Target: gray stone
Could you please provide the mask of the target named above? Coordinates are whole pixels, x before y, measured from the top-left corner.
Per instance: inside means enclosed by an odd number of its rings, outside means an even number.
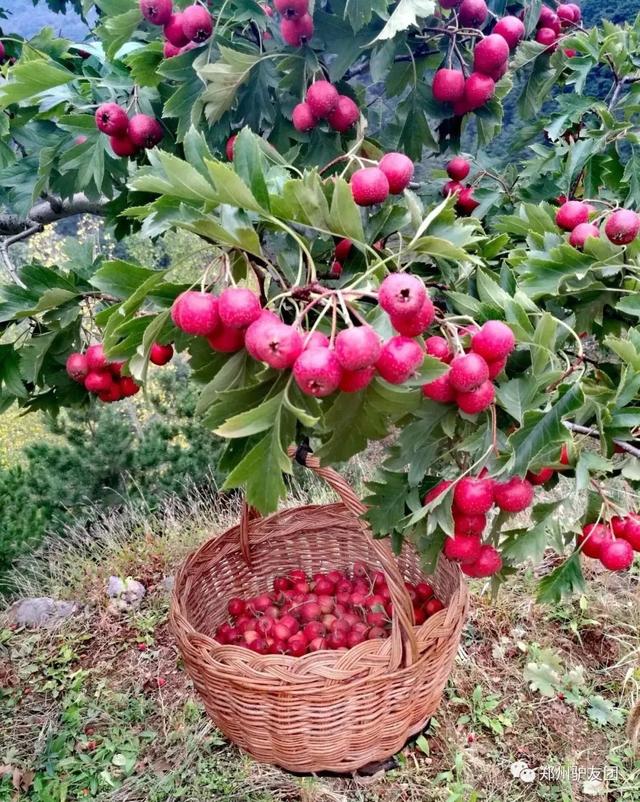
[[[115,615],[138,606],[146,594],[146,589],[144,585],[138,581],[130,578],[123,580],[116,576],[111,576],[108,581],[107,588],[107,593],[111,600],[107,610],[111,613]]]
[[[163,590],[168,592],[172,592],[175,582],[175,576],[167,576],[162,579],[160,584]]]
[[[10,611],[10,616],[15,624],[20,627],[38,628],[43,627],[53,627],[78,611],[79,606],[76,602],[56,600],[49,597],[38,597],[25,599],[15,604]]]

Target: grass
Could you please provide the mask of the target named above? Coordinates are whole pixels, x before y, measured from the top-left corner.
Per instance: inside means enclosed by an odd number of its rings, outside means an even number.
[[[478,583],[460,652],[441,707],[429,733],[407,746],[397,757],[398,768],[370,778],[295,777],[277,768],[261,765],[226,742],[206,716],[181,665],[167,626],[168,594],[163,580],[192,547],[236,521],[237,511],[205,496],[167,506],[159,516],[119,515],[90,535],[79,532],[22,566],[19,576],[22,593],[82,600],[84,611],[55,631],[26,631],[0,627],[0,713],[3,723],[0,741],[0,801],[19,799],[54,802],[89,798],[117,802],[186,800],[232,802],[516,802],[637,801],[640,797],[640,766],[625,735],[625,718],[640,694],[640,615],[638,575],[594,574],[584,597],[549,609],[532,603],[533,574],[515,577],[494,602],[481,595]],[[106,613],[105,584],[110,574],[135,577],[145,583],[149,591],[140,609],[117,619]],[[325,493],[314,485],[310,492],[316,499]],[[610,779],[600,785],[606,766]]]

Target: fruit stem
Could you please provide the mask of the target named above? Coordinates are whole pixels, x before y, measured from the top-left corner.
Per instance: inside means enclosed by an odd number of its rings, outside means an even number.
[[[337,330],[337,308],[338,304],[336,296],[334,294],[332,301],[332,320],[331,325],[330,344],[330,348],[333,349]]]
[[[344,318],[349,328],[353,327],[353,323],[350,316],[346,306],[345,301],[343,294],[340,290],[337,290],[336,296],[340,304],[341,310]]]

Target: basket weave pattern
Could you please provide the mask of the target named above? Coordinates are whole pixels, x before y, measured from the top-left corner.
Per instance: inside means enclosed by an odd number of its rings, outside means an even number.
[[[169,618],[187,669],[212,719],[228,738],[252,754],[258,760],[301,772],[328,771],[347,772],[394,754],[436,711],[456,653],[468,603],[467,589],[458,566],[441,558],[435,574],[427,578],[446,607],[418,627],[412,625],[411,603],[404,587],[404,579],[416,583],[425,579],[416,550],[406,545],[401,558],[396,561],[385,541],[373,540],[359,517],[364,508],[347,484],[331,469],[321,468],[311,456],[307,464],[326,479],[342,498],[341,504],[304,506],[249,520],[206,542],[188,557],[177,573]],[[217,643],[211,635],[228,617],[226,603],[234,596],[256,595],[270,589],[275,576],[300,567],[310,574],[345,568],[358,560],[386,573],[394,608],[392,633],[390,639],[366,641],[346,651],[318,651],[298,658],[284,655],[259,655],[242,647]]]

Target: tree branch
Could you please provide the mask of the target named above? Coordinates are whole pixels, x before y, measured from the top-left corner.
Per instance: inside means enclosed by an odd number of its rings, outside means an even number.
[[[569,430],[595,438],[600,438],[599,432],[595,429],[566,421],[564,421],[564,426]],[[613,442],[621,449],[638,458],[640,458],[640,449],[624,441],[613,438]]]
[[[93,201],[82,193],[77,193],[72,198],[63,200],[51,197],[33,206],[25,219],[12,213],[0,214],[0,235],[7,236],[22,234],[30,230],[29,236],[36,232],[32,230],[34,226],[38,226],[38,231],[43,226],[50,224],[62,219],[81,214],[105,215],[106,200]]]

